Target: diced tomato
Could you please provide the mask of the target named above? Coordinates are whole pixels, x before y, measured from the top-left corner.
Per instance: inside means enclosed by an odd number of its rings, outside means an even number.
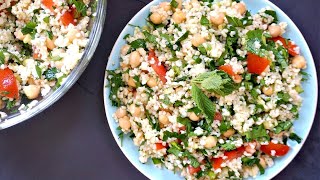
[[[222,163],[228,160],[231,160],[242,156],[245,150],[245,146],[244,148],[243,146],[236,149],[237,150],[230,151],[226,151],[224,154],[224,156],[227,156],[227,159],[224,160],[224,159],[220,157],[221,158],[213,158],[212,161],[212,165],[214,169],[216,169],[220,168]]]
[[[166,148],[166,146],[165,146],[161,143],[156,143],[156,150],[160,150]]]
[[[159,62],[158,58],[157,58],[155,53],[154,50],[150,50],[149,53],[149,58],[148,56],[149,61],[154,60],[154,64],[151,64],[151,66],[157,74],[162,82],[165,84],[167,80],[166,79],[165,77],[166,75],[167,70],[166,69],[164,66],[165,65],[159,64]]]
[[[75,20],[73,16],[72,12],[66,11],[61,17],[60,19],[62,23],[64,26],[68,26],[70,24],[76,25]]]
[[[35,59],[40,60],[41,58],[41,54],[37,53],[33,53],[33,59]]]
[[[273,38],[271,39],[275,42],[280,41],[284,47],[288,50],[289,54],[293,56],[296,56],[300,54],[297,50],[296,52],[296,48],[298,47],[297,45],[292,43],[292,41],[290,41],[280,36],[278,37]]]
[[[228,151],[223,154],[228,157],[226,158],[229,160],[231,160],[242,156],[245,150],[245,147],[242,146],[232,151]]]
[[[4,69],[0,69],[0,96],[1,96],[9,98],[15,98],[15,99],[19,98],[19,93],[17,81],[15,76],[14,75],[13,71],[8,68]]]
[[[44,6],[52,11],[54,11],[53,7],[54,5],[54,4],[53,0],[42,0],[42,3]]]
[[[214,120],[222,121],[223,119],[223,117],[221,113],[220,112],[216,112],[214,116]]]
[[[200,166],[196,168],[192,167],[194,166],[189,165],[188,168],[189,174],[192,175],[199,172],[200,170],[201,172],[201,170]]]
[[[272,150],[276,151],[275,152],[274,156],[283,156],[287,154],[290,148],[289,146],[282,144],[275,144],[271,142],[270,141],[268,145],[261,145],[260,150],[265,153],[271,156],[272,156]]]
[[[223,65],[218,68],[218,69],[223,71],[227,73],[228,75],[232,76],[236,75],[235,74],[231,65]]]
[[[212,161],[212,166],[214,169],[218,169],[221,168],[221,164],[224,162],[223,158],[213,158]]]
[[[257,74],[259,75],[270,65],[270,61],[268,59],[260,57],[257,55],[250,53],[249,53],[247,57],[247,66],[249,73]]]

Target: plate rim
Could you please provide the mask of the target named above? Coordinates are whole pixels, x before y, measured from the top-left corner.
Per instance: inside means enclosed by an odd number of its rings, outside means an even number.
[[[315,119],[318,101],[318,81],[316,67],[313,56],[308,43],[303,35],[300,30],[291,18],[280,8],[272,2],[268,0],[262,0],[261,3],[265,3],[277,12],[280,12],[285,18],[289,20],[287,23],[290,24],[290,28],[293,28],[298,34],[298,36],[301,36],[303,44],[305,44],[307,48],[305,53],[310,55],[312,64],[313,64],[312,69],[315,73],[314,82],[316,87],[315,91],[316,91],[315,100],[313,105],[314,109],[312,113],[312,120],[309,124],[306,136],[299,145],[297,150],[294,153],[294,154],[287,158],[288,160],[284,162],[282,166],[274,171],[268,178],[271,179],[278,175],[281,172],[293,161],[301,150],[309,136]],[[122,152],[128,160],[135,168],[139,170],[139,172],[151,180],[154,177],[149,173],[145,173],[140,166],[135,165],[135,164],[125,152],[123,146],[122,146],[117,134],[110,126],[109,121],[114,121],[114,118],[111,116],[107,107],[107,101],[108,97],[106,92],[107,88],[107,70],[111,67],[113,62],[110,58],[113,53],[115,52],[116,44],[119,44],[123,39],[124,34],[129,25],[141,14],[145,11],[149,11],[151,5],[166,1],[165,0],[154,0],[145,5],[145,6],[136,13],[124,27],[118,37],[108,57],[108,59],[105,72],[103,88],[103,97],[105,113],[109,128],[110,129],[114,139]],[[164,168],[165,170],[170,171],[169,169]],[[259,176],[256,177],[259,178]]]

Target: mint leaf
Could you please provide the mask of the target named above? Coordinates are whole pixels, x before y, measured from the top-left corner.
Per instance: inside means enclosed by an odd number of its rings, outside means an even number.
[[[229,143],[222,144],[221,146],[224,150],[229,151],[231,151],[237,149],[237,147],[233,144],[229,142]]]
[[[252,140],[263,141],[269,141],[270,139],[270,135],[269,137],[267,130],[262,126],[264,125],[260,125],[258,126],[254,126],[251,131],[246,132],[245,134],[247,142],[254,141]]]
[[[266,9],[265,14],[267,14],[273,17],[273,22],[271,23],[277,23],[278,21],[277,13],[275,11],[271,10],[267,10]]]
[[[246,48],[248,51],[261,57],[265,57],[268,53],[265,49],[266,45],[267,45],[266,41],[266,37],[264,35],[263,30],[259,29],[255,30],[252,30],[248,32],[247,31],[246,38],[247,42],[246,44]],[[255,46],[258,42],[260,45],[260,47],[259,48]]]
[[[235,27],[244,27],[243,23],[242,22],[239,18],[234,17],[226,16],[227,19],[229,24],[230,24]]]
[[[203,15],[200,20],[200,24],[204,26],[210,26],[210,21],[206,18],[207,17]]]
[[[210,124],[211,124],[213,120],[215,112],[215,107],[211,100],[204,94],[200,88],[199,88],[194,84],[193,83],[191,91],[192,97],[195,102],[196,103],[198,108],[201,110],[205,117],[209,125]]]

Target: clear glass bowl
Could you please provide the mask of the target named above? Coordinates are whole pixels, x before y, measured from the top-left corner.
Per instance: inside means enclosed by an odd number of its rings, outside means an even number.
[[[52,91],[38,102],[37,105],[23,113],[18,112],[13,114],[8,113],[8,116],[4,119],[1,120],[0,125],[0,130],[7,128],[27,120],[46,109],[62,97],[73,85],[79,78],[86,68],[90,61],[98,45],[103,28],[105,20],[107,4],[107,0],[97,0],[92,3],[93,11],[95,16],[93,16],[90,22],[89,29],[91,30],[88,43],[85,49],[82,57],[78,64],[72,71],[65,82],[56,90]]]

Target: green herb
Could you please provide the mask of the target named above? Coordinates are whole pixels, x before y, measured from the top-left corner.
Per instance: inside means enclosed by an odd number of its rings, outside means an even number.
[[[276,11],[271,10],[267,10],[266,9],[265,14],[267,14],[273,17],[273,19],[272,23],[277,23],[278,21],[278,19]]]
[[[49,23],[50,21],[50,16],[46,16],[48,17],[43,18],[43,20],[45,23]]]
[[[178,117],[177,120],[178,123],[182,124],[186,127],[186,131],[188,135],[191,131],[192,126],[191,125],[191,121],[187,118]]]
[[[200,24],[204,26],[210,26],[210,22],[207,18],[206,16],[202,15],[201,19],[200,20]]]
[[[164,104],[169,105],[171,104],[169,96],[166,94],[164,95],[164,99],[161,100]]]
[[[209,72],[203,73],[199,75],[191,81],[193,83],[200,84],[202,88],[210,92],[214,92],[214,93],[219,95],[224,96],[231,94],[232,92],[238,88],[238,84],[237,86],[232,79],[226,73],[222,71],[211,71],[213,72]]]
[[[215,106],[209,98],[203,93],[201,89],[196,86],[197,85],[192,84],[191,94],[193,99],[197,105],[197,107],[201,110],[204,115],[206,119],[208,124],[211,124],[213,120],[215,112]]]
[[[302,140],[303,139],[296,134],[295,133],[291,133],[289,137],[291,140],[295,140],[296,142],[300,144]]]
[[[244,18],[241,19],[242,23],[244,26],[248,26],[253,24],[253,20],[251,16],[251,13],[248,11],[247,11],[244,17]]]
[[[50,31],[46,31],[47,34],[50,40],[51,39],[52,41],[53,37],[53,33]]]
[[[231,151],[237,149],[237,147],[233,144],[229,142],[229,143],[222,144],[221,146],[224,150],[229,151]]]
[[[167,151],[168,153],[173,154],[178,157],[179,157],[180,154],[182,154],[182,147],[181,146],[176,143],[178,142],[171,142],[171,144],[170,142],[171,146]]]
[[[199,47],[198,45],[198,49],[202,55],[207,55],[207,51],[203,44],[202,43]]]
[[[185,105],[182,101],[178,100],[179,101],[174,101],[176,102],[172,105],[175,107],[177,107]]]
[[[179,4],[176,0],[172,0],[170,3],[170,4],[173,8],[177,8]]]
[[[50,58],[52,62],[53,61],[59,61],[63,59],[62,57],[58,56],[54,56]]]
[[[198,168],[200,165],[199,161],[193,156],[191,154],[187,149],[183,154],[184,157],[187,157],[188,160],[190,160],[190,165],[195,168]]]
[[[186,135],[184,134],[180,134],[176,132],[174,132],[164,131],[163,134],[163,141],[167,141],[169,137],[170,138],[185,139],[186,137]]]
[[[248,142],[255,140],[262,142],[263,141],[268,141],[270,140],[270,136],[269,136],[267,131],[264,127],[263,125],[258,125],[260,126],[254,126],[251,131],[249,131],[245,133],[247,143]]]
[[[243,157],[241,160],[243,164],[243,165],[253,167],[251,166],[257,165],[259,169],[261,175],[265,173],[265,171],[263,167],[261,166],[260,161],[259,159],[255,157],[251,158],[247,157]]]
[[[126,34],[123,38],[125,40],[132,35],[129,34]]]
[[[194,112],[196,115],[200,115],[201,114],[201,110],[197,107],[194,107],[190,109],[189,108],[188,112]]]
[[[0,52],[0,63],[1,65],[5,63],[5,56],[3,51],[1,49]]]
[[[275,128],[275,131],[273,131],[277,134],[278,134],[283,131],[289,130],[293,125],[294,124],[290,121],[285,121],[287,122],[282,122],[278,124]]]
[[[45,78],[49,81],[55,80],[56,78],[56,73],[58,73],[58,69],[55,67],[51,68],[50,68],[44,72],[44,74]]]
[[[157,44],[156,36],[153,35],[146,31],[143,31],[143,33],[146,39],[146,41],[150,43]]]
[[[119,88],[124,86],[124,83],[122,79],[122,73],[115,72],[117,71],[115,70],[107,70],[108,75],[107,78],[109,82],[110,91],[109,98],[111,101],[113,106],[115,106],[119,107],[121,104],[121,102],[117,95]]]
[[[149,121],[150,126],[151,124],[152,129],[154,129],[158,131],[160,131],[160,125],[158,120],[154,120],[148,110],[145,111],[146,116]]]
[[[234,17],[226,16],[227,19],[229,24],[230,24],[235,27],[244,27],[243,23],[242,22],[239,18]]]
[[[185,40],[185,38],[186,40],[189,34],[189,31],[186,31],[176,42],[177,45],[181,46],[181,42]]]
[[[36,23],[31,21],[32,22],[29,22],[25,25],[26,26],[22,28],[21,31],[23,35],[30,34],[32,36],[34,36],[36,32],[36,29],[35,29],[37,25]]]
[[[139,76],[135,75],[133,78],[135,82],[135,84],[137,88],[142,86],[140,80]]]
[[[42,69],[37,65],[35,67],[38,77],[39,78],[41,78],[42,73]]]
[[[263,30],[259,29],[255,30],[252,30],[247,33],[246,36],[247,43],[246,44],[246,48],[248,51],[261,57],[267,57],[265,56],[269,53],[265,50],[266,44],[267,46],[266,39],[266,38],[263,33]],[[256,43],[259,43],[260,45],[260,47],[258,48],[256,47]]]
[[[120,141],[120,146],[122,146],[123,142],[124,134],[121,129],[121,127],[118,127],[117,130],[121,132],[118,134]]]
[[[152,159],[153,164],[157,165],[155,164],[161,164],[162,163],[162,159],[156,158],[152,158]]]
[[[74,15],[74,18],[78,18],[82,16],[85,17],[83,16],[87,16],[87,7],[83,1],[81,0],[68,0],[68,4],[71,5],[75,5],[76,9],[76,11]]]
[[[65,78],[68,76],[64,75],[62,76],[58,78],[57,77],[57,82],[55,87],[58,88],[61,86],[64,79]]]
[[[130,47],[134,49],[142,48],[146,49],[146,41],[143,39],[138,39],[134,41],[133,41],[128,45],[132,46]]]
[[[6,109],[9,110],[13,108],[13,106],[14,108],[16,103],[15,100],[11,101],[9,100],[7,101],[6,102]]]
[[[229,121],[225,121],[225,120],[221,122],[219,127],[220,133],[223,133],[232,128],[231,123]]]
[[[290,96],[288,93],[279,92],[277,95],[278,99],[277,104],[284,104],[289,102],[291,101],[289,101],[291,97]]]
[[[202,61],[202,59],[198,56],[195,55],[192,57],[196,64],[200,64]]]

